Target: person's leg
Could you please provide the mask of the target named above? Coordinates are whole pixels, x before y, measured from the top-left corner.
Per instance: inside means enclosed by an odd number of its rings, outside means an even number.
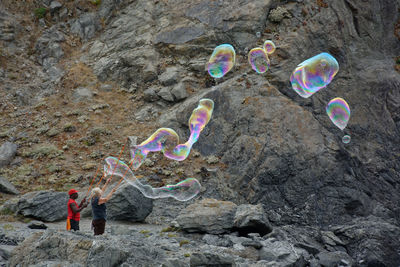
[[[79,221],[73,220],[74,219],[70,219],[71,230],[78,231],[79,231]]]
[[[92,224],[93,224],[94,231],[94,235],[102,235],[104,233],[105,225],[105,220],[103,219],[99,219],[97,220],[93,220]]]
[[[99,223],[99,233],[102,235],[103,234],[105,230],[105,226],[106,220],[102,219],[101,219]]]

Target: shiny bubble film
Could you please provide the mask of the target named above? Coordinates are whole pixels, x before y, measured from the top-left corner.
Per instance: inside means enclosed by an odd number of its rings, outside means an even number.
[[[122,178],[128,183],[132,185],[136,188],[146,197],[154,199],[159,198],[164,198],[171,197],[177,200],[182,201],[186,201],[191,199],[197,195],[200,192],[201,186],[197,179],[193,178],[189,178],[182,181],[176,184],[172,185],[167,185],[162,187],[154,188],[152,186],[143,184],[137,179],[128,165],[114,157],[108,157],[105,161],[106,163],[104,167],[105,172],[105,176],[112,175],[112,174],[118,176]]]
[[[249,52],[248,56],[248,60],[253,70],[254,70],[258,73],[264,73],[269,69],[270,63],[268,56],[264,50],[263,48],[254,48]]]
[[[326,107],[326,111],[330,119],[336,126],[342,130],[346,127],[350,118],[350,108],[346,101],[344,99],[340,98],[335,98],[330,101]]]
[[[276,48],[275,44],[270,40],[266,40],[263,45],[263,47],[265,51],[268,55],[273,54],[275,52]]]
[[[350,143],[351,139],[352,138],[348,135],[344,135],[342,138],[342,142],[345,144],[346,144]]]
[[[310,97],[312,95],[329,84],[337,73],[339,69],[338,63],[334,57],[327,53],[322,53],[306,60],[298,65],[291,75],[290,80],[293,88],[301,97],[306,98]]]
[[[231,45],[227,44],[223,44],[218,46],[214,49],[214,50],[211,56],[207,65],[207,69],[209,74],[214,78],[220,78],[222,77],[232,69],[235,63],[235,58],[236,56],[234,48]]]

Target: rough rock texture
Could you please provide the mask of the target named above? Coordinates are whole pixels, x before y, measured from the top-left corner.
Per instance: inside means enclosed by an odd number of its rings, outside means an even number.
[[[24,194],[19,200],[16,207],[17,213],[40,220],[49,222],[61,220],[67,218],[67,209],[66,205],[68,201],[68,194],[64,192],[41,191]]]
[[[13,143],[9,142],[4,142],[0,147],[0,168],[5,166],[9,164],[15,156],[17,149],[17,145]]]
[[[257,205],[250,205],[242,204],[244,205],[239,205],[235,214],[234,221],[234,227],[239,230],[242,234],[251,233],[258,233],[262,235],[268,234],[272,229],[261,204]]]
[[[220,201],[213,199],[204,199],[199,202],[190,205],[182,211],[176,219],[177,222],[182,229],[189,232],[203,232],[215,234],[221,234],[219,233],[229,232],[233,226],[233,220],[237,205],[231,202],[225,201]]]
[[[0,176],[0,192],[11,194],[19,194],[19,191],[15,188],[13,184],[11,184],[8,180],[3,177]]]

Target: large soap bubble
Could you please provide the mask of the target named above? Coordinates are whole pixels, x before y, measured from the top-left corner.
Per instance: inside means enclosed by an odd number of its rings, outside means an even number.
[[[276,48],[275,44],[270,40],[266,40],[263,45],[263,47],[265,51],[268,55],[273,54],[275,52]]]
[[[349,106],[345,100],[341,98],[335,98],[330,101],[326,107],[326,111],[330,119],[336,126],[342,130],[347,126],[350,116],[350,110]]]
[[[231,70],[235,63],[235,58],[236,56],[234,48],[231,45],[227,44],[224,44],[217,46],[214,50],[211,56],[207,65],[207,68],[209,75],[215,78],[220,78],[222,77]]]
[[[293,88],[301,97],[306,98],[310,97],[312,95],[329,84],[338,71],[339,67],[338,63],[334,57],[327,53],[322,53],[306,60],[298,65],[291,75],[290,80]]]
[[[252,49],[251,49],[248,55],[248,60],[253,70],[254,70],[258,73],[264,73],[269,69],[270,63],[269,59],[267,54],[263,48],[254,48]]]
[[[121,161],[114,157],[109,157],[105,159],[104,172],[105,176],[114,175],[118,176],[122,178],[128,183],[135,187],[146,197],[154,199],[159,198],[163,198],[172,197],[180,201],[187,201],[193,198],[200,192],[201,186],[197,179],[193,178],[189,178],[182,181],[174,185],[167,185],[162,187],[154,188],[149,185],[145,185],[140,182],[135,176],[132,171],[127,164]]]

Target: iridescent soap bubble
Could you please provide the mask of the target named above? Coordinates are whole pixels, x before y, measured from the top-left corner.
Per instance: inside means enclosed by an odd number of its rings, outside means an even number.
[[[263,47],[266,53],[269,55],[275,52],[276,48],[275,44],[270,40],[266,40],[264,43]]]
[[[335,98],[330,101],[326,107],[326,111],[328,115],[331,120],[336,126],[342,130],[347,126],[350,116],[350,110],[349,106],[345,100],[341,98]]]
[[[131,155],[132,159],[130,163],[133,169],[137,170],[146,158],[149,152],[153,152],[160,151],[164,153],[164,156],[170,159],[181,161],[187,158],[194,143],[196,143],[199,137],[201,132],[211,119],[214,106],[214,102],[210,99],[201,99],[197,108],[194,109],[188,123],[189,125],[190,135],[188,141],[182,144],[179,144],[179,137],[173,129],[167,128],[160,128],[155,132],[146,140],[139,145],[135,146],[131,149]]]
[[[327,53],[321,53],[299,64],[292,74],[290,78],[291,83],[293,88],[301,97],[306,98],[310,97],[312,95],[329,84],[338,71],[339,67],[338,63],[334,57]]]
[[[352,138],[348,135],[344,135],[342,138],[342,142],[345,144],[346,144],[350,143],[351,139]]]
[[[263,48],[254,48],[249,52],[248,56],[248,60],[253,70],[254,70],[258,73],[264,73],[269,69],[270,63],[268,56],[264,50]]]
[[[136,178],[132,171],[127,164],[120,160],[114,157],[109,157],[105,159],[106,164],[104,166],[104,176],[114,175],[122,178],[128,183],[132,185],[136,188],[146,197],[154,199],[159,198],[163,198],[172,197],[180,201],[186,201],[191,199],[197,195],[200,192],[201,186],[197,179],[193,178],[189,178],[182,181],[176,184],[172,185],[167,185],[162,187],[154,188],[152,186],[143,184]]]
[[[214,50],[211,56],[207,65],[207,68],[209,75],[215,78],[220,78],[222,77],[231,70],[235,63],[235,58],[236,56],[234,48],[231,45],[227,44],[224,44],[217,46]]]

